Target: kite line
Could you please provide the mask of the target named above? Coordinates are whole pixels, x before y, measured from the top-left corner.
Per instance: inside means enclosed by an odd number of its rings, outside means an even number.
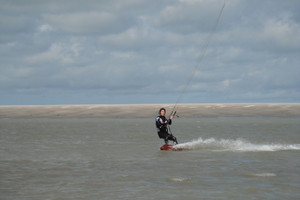
[[[198,63],[195,66],[191,74],[191,75],[180,93],[175,103],[171,113],[170,116],[175,116],[177,112],[178,103],[182,100],[183,94],[185,93],[193,78],[200,65],[200,64],[205,56],[209,45],[213,35],[220,21],[223,11],[225,7],[226,1],[224,1],[222,8],[221,8],[216,21],[214,24],[210,33],[207,37],[204,44],[204,48],[201,54],[200,54]]]

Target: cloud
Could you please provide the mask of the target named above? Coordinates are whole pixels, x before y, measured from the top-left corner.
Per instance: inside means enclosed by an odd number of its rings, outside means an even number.
[[[49,50],[45,52],[41,53],[28,57],[25,61],[30,64],[39,63],[51,62],[58,61],[61,63],[68,63],[72,61],[72,60],[66,51],[70,52],[70,48],[67,49],[60,44],[52,44]]]
[[[286,50],[300,50],[300,46],[297,44],[300,44],[300,27],[299,23],[296,23],[290,19],[282,18],[280,19],[270,19],[266,21],[263,31],[262,30],[263,36],[263,40],[267,42],[269,47],[278,49],[279,51]]]
[[[81,34],[93,34],[97,33],[104,34],[119,32],[126,28],[129,25],[123,21],[124,19],[113,13],[105,12],[97,12],[93,11],[91,12],[86,12],[62,14],[47,14],[43,15],[44,21],[61,30],[67,33],[76,34],[76,33]]]
[[[199,32],[199,30],[208,32],[212,29],[213,21],[217,18],[219,10],[221,9],[223,2],[214,0],[210,1],[194,1],[188,0],[190,1],[184,0],[186,1],[179,1],[175,4],[166,6],[160,13],[156,21],[156,25],[163,29],[184,34],[187,34],[195,32]]]
[[[291,0],[287,2],[277,1],[259,1],[233,0],[227,1],[221,20],[213,34],[207,49],[205,46],[224,1],[215,0],[211,1],[193,0],[161,1],[132,0],[120,1],[102,1],[90,0],[83,2],[78,0],[72,1],[17,1],[9,2],[0,0],[1,6],[0,11],[0,83],[2,100],[0,104],[8,104],[10,98],[17,97],[16,104],[22,104],[22,94],[30,104],[30,95],[36,94],[33,98],[52,104],[50,99],[44,98],[54,94],[61,97],[56,99],[56,103],[61,99],[61,103],[75,102],[70,100],[73,95],[82,102],[92,103],[86,96],[93,96],[93,103],[110,103],[109,99],[114,103],[145,103],[174,102],[184,89],[183,102],[237,102],[296,101],[300,98],[299,89],[299,48],[300,22],[299,1]]]
[[[49,32],[54,30],[52,26],[48,24],[44,24],[42,25],[37,29],[41,32]]]

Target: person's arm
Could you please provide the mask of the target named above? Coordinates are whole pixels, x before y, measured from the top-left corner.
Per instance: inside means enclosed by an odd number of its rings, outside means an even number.
[[[157,117],[156,120],[156,124],[157,128],[158,128],[162,127],[165,123],[161,117]]]
[[[157,117],[156,119],[156,123],[157,127],[161,127],[168,124],[171,125],[172,123],[172,119],[167,120],[165,117]]]
[[[167,122],[170,126],[172,123],[172,121],[173,117],[172,115],[168,121],[167,119]]]

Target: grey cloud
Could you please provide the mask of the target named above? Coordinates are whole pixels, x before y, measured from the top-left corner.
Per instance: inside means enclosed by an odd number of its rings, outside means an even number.
[[[189,0],[167,1],[138,1],[134,0],[118,1],[60,1],[1,1],[0,32],[0,84],[2,100],[0,104],[7,104],[9,98],[25,96],[28,101],[32,98],[51,103],[51,101],[44,100],[54,94],[61,96],[61,103],[68,103],[73,95],[84,102],[86,94],[93,96],[94,102],[101,99],[114,102],[157,102],[174,102],[192,74],[194,78],[185,92],[183,102],[196,102],[295,101],[300,98],[299,89],[299,43],[300,21],[299,2],[292,0],[284,2],[280,1],[256,1],[237,0],[226,1],[226,6],[220,22],[213,36],[203,59],[199,60],[204,51],[204,45],[224,1],[201,1]]]
[[[112,13],[106,12],[80,12],[82,13],[60,14],[47,14],[43,16],[44,22],[48,23],[54,27],[59,29],[67,33],[76,34],[76,33],[81,34],[95,34],[99,33],[106,34],[111,33],[120,32],[127,28],[128,24],[124,22],[124,18],[120,18],[120,17]]]
[[[207,32],[211,30],[214,23],[214,21],[217,17],[220,10],[222,6],[223,1],[216,1],[211,1],[202,2],[198,1],[180,1],[175,4],[167,6],[161,11],[157,19],[155,24],[161,28],[167,30],[184,34],[189,34],[195,32]]]

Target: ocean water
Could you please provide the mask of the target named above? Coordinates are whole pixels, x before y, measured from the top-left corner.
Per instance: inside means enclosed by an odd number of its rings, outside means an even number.
[[[159,148],[164,142],[158,138],[154,124],[154,118],[60,118],[0,118],[0,200],[69,200],[82,199],[86,200],[131,199],[153,199],[192,200],[196,199],[213,200],[267,199],[278,200],[286,199],[291,200],[300,198],[300,117],[222,117],[176,118],[171,128],[174,134],[185,151],[160,151]]]

